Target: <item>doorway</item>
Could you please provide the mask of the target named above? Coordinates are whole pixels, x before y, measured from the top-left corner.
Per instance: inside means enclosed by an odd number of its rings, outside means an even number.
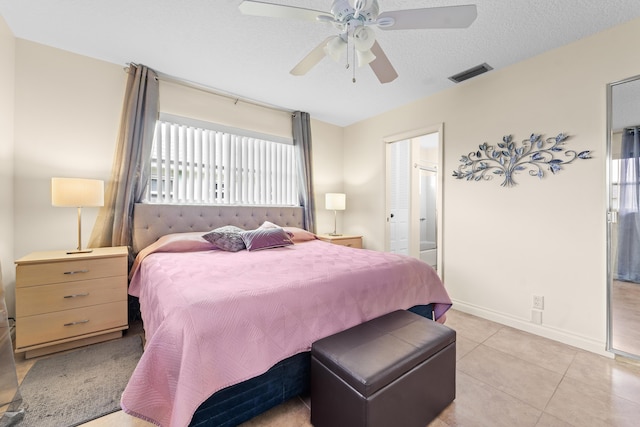
[[[386,197],[387,222],[386,239],[386,251],[408,255],[418,258],[430,265],[442,275],[442,178],[441,174],[442,154],[442,125],[428,129],[385,139],[387,160],[386,177],[387,186]]]
[[[609,197],[608,220],[608,327],[607,346],[609,351],[629,357],[640,359],[640,76],[607,85],[608,135],[608,187]]]

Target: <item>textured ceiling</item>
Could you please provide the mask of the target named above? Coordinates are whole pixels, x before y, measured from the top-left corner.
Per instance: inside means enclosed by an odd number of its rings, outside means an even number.
[[[640,1],[636,0],[379,0],[381,11],[475,3],[479,12],[476,20],[468,29],[383,31],[376,29],[377,39],[399,74],[395,81],[382,86],[368,67],[356,69],[356,83],[352,83],[352,70],[346,70],[343,64],[325,58],[305,76],[294,77],[288,71],[325,38],[337,33],[331,25],[312,22],[241,15],[237,0],[0,0],[0,12],[16,37],[25,39],[118,64],[130,62],[144,64],[166,74],[282,108],[309,112],[314,118],[338,125],[345,126],[453,86],[447,77],[485,62],[498,69],[611,27],[640,16]],[[329,11],[332,0],[271,0],[276,3]]]

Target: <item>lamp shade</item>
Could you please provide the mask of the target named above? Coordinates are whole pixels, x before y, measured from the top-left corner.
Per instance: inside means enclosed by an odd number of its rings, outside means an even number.
[[[376,56],[370,51],[372,50],[364,51],[357,50],[356,55],[359,67],[362,67],[369,64],[376,59]]]
[[[328,210],[346,210],[346,195],[343,193],[326,193],[325,204],[325,208]]]
[[[104,205],[104,182],[101,180],[74,178],[52,178],[51,183],[52,205],[59,207],[98,207]]]
[[[375,36],[374,30],[370,27],[360,26],[355,31],[353,37],[355,49],[359,51],[368,51],[372,48],[376,41]]]
[[[324,48],[324,52],[329,56],[336,62],[339,62],[343,52],[347,50],[347,43],[339,36],[335,36],[328,41]]]

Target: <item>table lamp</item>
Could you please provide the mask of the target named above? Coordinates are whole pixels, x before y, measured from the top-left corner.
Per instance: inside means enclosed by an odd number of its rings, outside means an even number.
[[[334,236],[341,236],[337,232],[336,226],[337,220],[337,210],[346,210],[346,195],[342,193],[326,193],[325,202],[325,208],[328,210],[334,210],[334,229],[333,233],[328,234]]]
[[[104,182],[101,180],[74,178],[51,178],[52,206],[61,207],[77,207],[78,235],[78,245],[77,250],[67,252],[68,254],[77,253],[88,253],[93,251],[90,249],[82,249],[81,232],[81,217],[82,207],[99,207],[104,205]]]

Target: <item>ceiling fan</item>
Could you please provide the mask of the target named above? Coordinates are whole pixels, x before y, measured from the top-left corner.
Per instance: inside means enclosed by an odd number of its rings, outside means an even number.
[[[243,0],[238,7],[242,13],[247,15],[301,19],[332,24],[340,33],[325,39],[306,56],[289,72],[293,75],[304,75],[327,55],[339,62],[343,52],[352,46],[354,59],[360,66],[369,65],[380,82],[387,83],[396,79],[398,75],[388,58],[376,40],[374,26],[382,30],[436,29],[459,28],[467,28],[477,17],[476,5],[465,5],[390,11],[379,13],[378,0],[334,0],[330,12],[250,0]]]

